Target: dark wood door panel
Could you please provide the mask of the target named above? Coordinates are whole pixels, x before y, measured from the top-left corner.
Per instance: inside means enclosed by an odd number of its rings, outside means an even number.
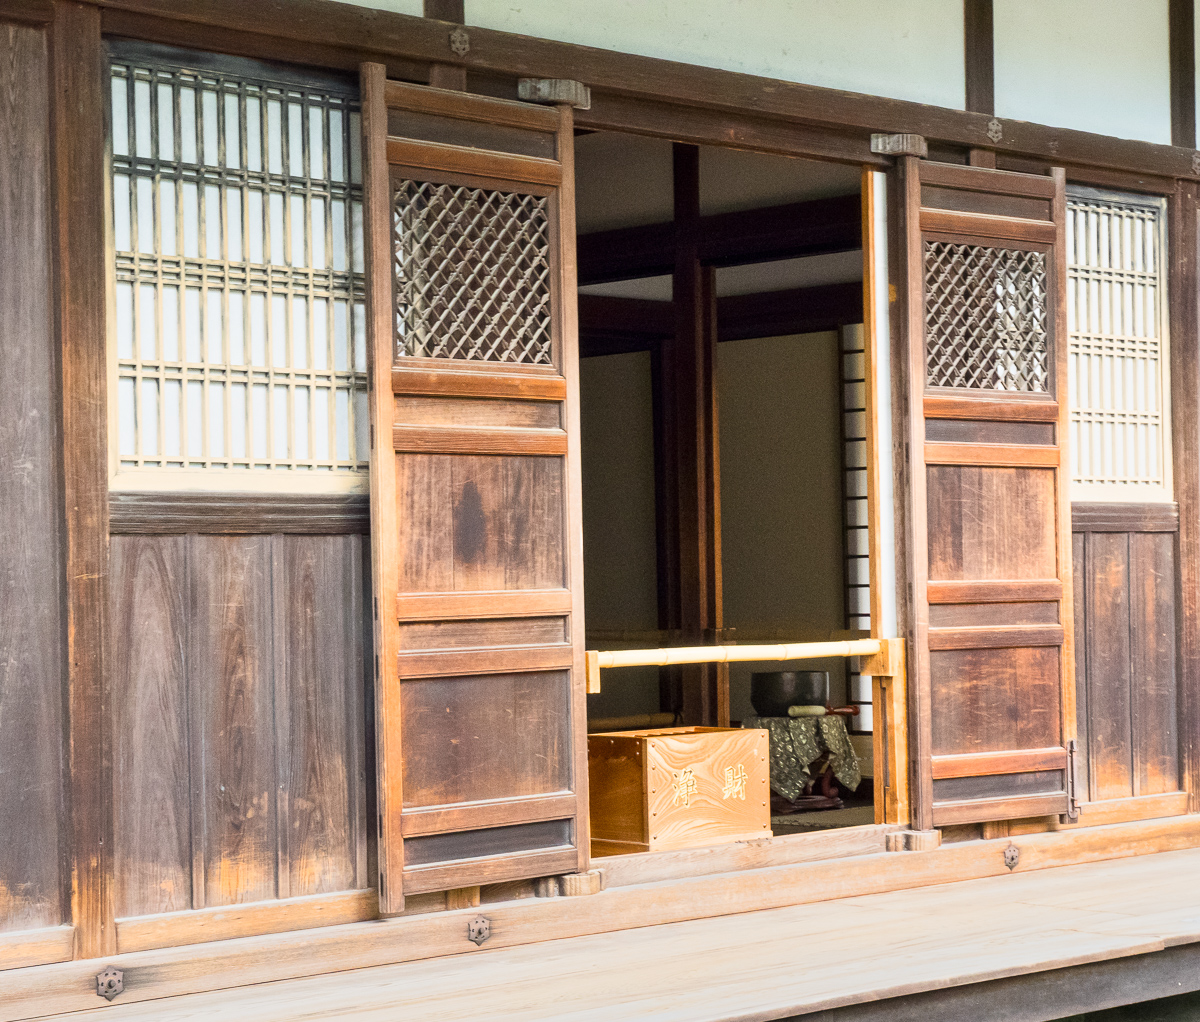
[[[579,812],[586,725],[583,693],[580,504],[571,113],[385,81],[379,65],[363,65],[364,135],[372,348],[374,456],[372,460],[380,742],[381,908],[386,913],[402,911],[404,894],[578,869],[587,858],[586,819]],[[554,125],[553,159],[481,149],[480,123],[525,124]],[[437,147],[424,138],[433,122],[425,114],[436,115]],[[499,147],[507,134],[487,135]]]
[[[525,797],[572,789],[570,757],[570,694],[568,673],[561,671],[420,680],[403,685],[405,767],[404,780],[405,808],[477,802],[491,799]]]
[[[115,656],[113,691],[115,856],[117,915],[122,918],[367,887],[366,735],[364,723],[363,540],[357,536],[192,536],[114,536],[111,543],[111,623]]]
[[[34,929],[68,922],[67,890],[69,881],[64,699],[68,669],[64,653],[64,541],[61,498],[62,442],[53,304],[58,299],[52,280],[50,199],[50,87],[46,33],[42,27],[6,24],[0,38],[0,135],[6,141],[0,154],[0,336],[3,340],[3,364],[0,368],[0,519],[4,526],[0,565],[0,931]],[[87,770],[94,776],[100,767],[88,761]],[[93,586],[94,574],[80,582]]]
[[[910,406],[915,411],[909,443],[915,459],[911,562],[914,606],[910,748],[916,749],[915,822],[917,826],[1073,812],[1068,786],[1074,729],[1072,601],[1069,514],[1064,484],[1066,363],[1064,270],[1065,178],[1060,170],[1045,178],[905,160],[899,175],[905,200]]]
[[[1055,472],[1049,469],[939,465],[928,467],[929,580],[1047,579],[1057,577],[1056,522],[1046,511],[1055,507]]]
[[[929,655],[933,703],[933,752],[934,756],[1062,746],[1059,651],[1055,646],[1026,648],[936,651]]]
[[[1100,521],[1101,531],[1076,532],[1073,539],[1077,600],[1076,608],[1078,716],[1082,755],[1081,774],[1086,780],[1089,801],[1162,794],[1178,790],[1181,777],[1176,667],[1175,536],[1167,532],[1111,532],[1112,521]],[[1135,508],[1124,516],[1130,523],[1139,519]]]
[[[397,454],[397,502],[403,529],[401,535],[402,592],[456,592],[563,588],[566,584],[564,465],[562,458],[527,456],[493,456]]]

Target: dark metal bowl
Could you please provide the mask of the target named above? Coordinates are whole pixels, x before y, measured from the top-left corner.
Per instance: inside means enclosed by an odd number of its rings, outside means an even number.
[[[829,697],[829,673],[824,671],[799,671],[795,672],[754,672],[751,676],[750,700],[757,714],[764,717],[783,717],[788,715],[788,707],[798,705],[827,705]]]

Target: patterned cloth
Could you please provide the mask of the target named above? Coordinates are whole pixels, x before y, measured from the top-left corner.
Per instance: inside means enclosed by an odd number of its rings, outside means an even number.
[[[766,729],[769,733],[770,788],[790,801],[798,798],[812,777],[808,767],[826,751],[830,752],[830,767],[837,781],[850,791],[856,790],[861,780],[860,767],[848,734],[845,718],[833,714],[820,717],[798,718],[749,716],[743,720],[742,727]]]

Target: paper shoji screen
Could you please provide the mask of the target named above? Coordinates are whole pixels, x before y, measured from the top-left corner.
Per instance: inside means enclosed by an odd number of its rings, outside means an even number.
[[[1087,189],[1069,189],[1067,229],[1070,435],[1069,440],[1073,499],[1109,501],[1171,501],[1166,280],[1166,200]]]
[[[114,49],[111,64],[111,183],[113,264],[111,334],[115,488],[185,487],[305,490],[365,489],[368,453],[359,112],[354,91],[287,75],[227,73],[215,58],[196,54],[197,66],[149,51]]]

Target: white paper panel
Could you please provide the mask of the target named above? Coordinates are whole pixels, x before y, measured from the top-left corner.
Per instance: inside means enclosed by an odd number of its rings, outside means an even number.
[[[1074,500],[1171,500],[1166,329],[1165,200],[1079,189],[1069,193],[1067,232],[1070,432],[1068,440]]]
[[[1170,144],[1170,113],[1168,43],[1168,0],[1018,0],[994,0],[995,62],[995,105],[998,118],[1014,118],[1115,136]]]
[[[112,66],[114,265],[117,477],[113,485],[142,485],[165,472],[193,474],[197,485],[220,487],[214,471],[253,470],[286,473],[285,487],[310,488],[319,473],[354,487],[364,481],[368,453],[364,440],[366,343],[362,301],[360,185],[347,183],[359,148],[354,98],[150,61],[117,59]]]

